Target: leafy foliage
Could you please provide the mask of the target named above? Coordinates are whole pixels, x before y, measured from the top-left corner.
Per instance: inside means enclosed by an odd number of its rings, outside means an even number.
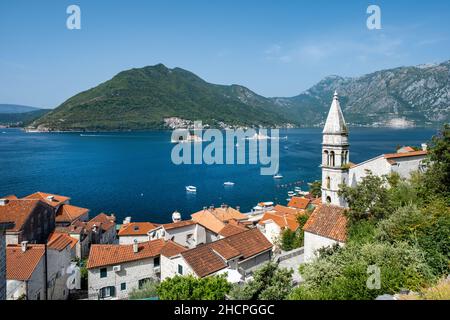
[[[355,188],[343,187],[341,192],[351,208],[347,212],[350,223],[347,230],[347,242],[345,247],[326,248],[319,251],[319,257],[313,263],[301,266],[300,271],[305,281],[290,295],[291,299],[372,299],[381,294],[389,293],[394,294],[405,288],[416,292],[425,286],[433,285],[437,279],[450,274],[450,215],[448,185],[450,162],[449,126],[446,125],[440,134],[433,138],[433,142],[430,146],[428,169],[424,172],[413,173],[408,181],[396,175],[377,177],[369,172]],[[380,289],[370,288],[366,285],[368,267],[374,265],[381,271]]]
[[[226,275],[212,276],[201,278],[197,278],[191,275],[185,276],[180,276],[178,275],[174,277],[165,279],[157,288],[158,297],[162,300],[223,300],[231,288],[231,284],[227,283]]]
[[[293,288],[292,279],[293,270],[279,268],[277,263],[270,262],[254,272],[253,279],[243,285],[239,284],[234,285],[229,295],[233,300],[285,300]]]
[[[132,290],[129,295],[129,299],[133,300],[153,298],[158,296],[157,289],[159,283],[158,281],[153,279],[149,279],[143,284],[142,288]]]
[[[322,193],[321,188],[321,181],[319,180],[317,181],[313,181],[315,182],[310,183],[309,188],[309,192],[315,197],[321,197]]]

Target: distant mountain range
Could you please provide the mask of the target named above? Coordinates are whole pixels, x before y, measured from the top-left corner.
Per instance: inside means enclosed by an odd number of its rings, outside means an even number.
[[[17,126],[22,126],[27,125],[37,119],[41,117],[49,111],[48,109],[42,109],[34,107],[21,105],[9,104],[0,104],[0,125]]]
[[[281,97],[269,98],[263,97],[240,85],[218,85],[209,83],[192,73],[180,68],[169,69],[162,64],[124,71],[96,87],[73,96],[55,109],[33,122],[32,127],[47,130],[141,130],[167,127],[167,118],[176,118],[178,123],[186,124],[194,120],[201,120],[206,124],[217,127],[233,126],[302,127],[319,126],[323,124],[329,108],[334,90],[338,90],[344,114],[348,123],[357,126],[433,126],[450,121],[450,60],[440,64],[398,68],[380,71],[356,78],[345,78],[338,76],[329,76],[305,92],[297,96],[286,98]]]

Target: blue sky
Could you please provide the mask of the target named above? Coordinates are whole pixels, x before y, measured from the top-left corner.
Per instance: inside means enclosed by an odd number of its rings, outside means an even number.
[[[212,0],[167,0],[163,1],[115,0],[46,0],[38,1],[6,0],[0,2],[0,103],[13,103],[44,107],[55,107],[71,96],[107,80],[122,70],[160,63],[189,70],[210,82],[222,84],[243,84],[263,96],[295,96],[329,75],[357,76],[377,70],[400,66],[444,61],[450,59],[450,1],[404,1],[400,0],[380,1],[324,1]],[[366,26],[367,6],[374,3],[381,7],[382,30],[368,30]],[[66,7],[75,3],[81,7],[81,30],[67,30],[66,25]]]

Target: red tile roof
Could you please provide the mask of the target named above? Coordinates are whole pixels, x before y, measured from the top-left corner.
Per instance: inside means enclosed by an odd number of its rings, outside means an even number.
[[[227,267],[227,265],[223,259],[218,255],[214,251],[210,246],[204,245],[191,250],[182,253],[182,255],[185,260],[191,267],[197,276],[204,277]]]
[[[56,207],[62,203],[66,202],[70,200],[70,197],[63,196],[47,193],[39,192],[26,196],[24,199],[30,199],[41,200],[49,204],[54,207]],[[52,199],[49,198],[52,197]]]
[[[9,200],[7,204],[0,206],[0,222],[12,222],[15,224],[11,231],[16,232],[20,231],[30,216],[36,213],[41,212],[44,210],[51,210],[51,208],[45,203],[39,200],[26,200],[20,199],[18,200]]]
[[[305,209],[307,208],[311,201],[312,200],[301,197],[292,197],[288,204],[289,207],[291,207],[299,209]]]
[[[70,223],[89,213],[89,209],[79,207],[71,205],[66,204],[62,204],[64,205],[60,206],[57,212],[56,217],[56,221],[59,222],[70,222]]]
[[[149,222],[130,222],[132,223],[124,224],[122,225],[118,233],[119,236],[127,236],[146,235],[151,230],[155,229],[159,225]]]
[[[188,250],[188,249],[170,240],[168,241],[167,241],[165,245],[161,250],[160,254],[165,256],[167,257],[171,257],[180,254],[180,253],[185,251]]]
[[[345,209],[340,207],[329,205],[324,204],[316,208],[308,220],[303,228],[304,231],[341,242],[345,242],[347,238],[346,232],[347,230],[347,219],[345,215]]]
[[[220,230],[219,235],[226,237],[237,234],[244,231],[248,230],[247,228],[238,224],[238,225],[230,223],[228,223]]]
[[[92,245],[91,247],[87,265],[88,269],[111,265],[115,265],[128,262],[150,258],[158,256],[166,243],[163,239],[156,240],[140,243],[138,245],[138,253],[133,253],[133,244],[127,245]]]
[[[198,223],[192,220],[182,220],[184,221],[175,222],[171,223],[163,224],[164,229],[168,230],[185,227],[188,226],[197,224]]]
[[[397,153],[385,154],[383,155],[385,159],[391,159],[407,157],[420,156],[422,156],[427,155],[427,151],[412,151],[414,152]]]
[[[107,231],[111,228],[115,226],[115,220],[116,219],[111,216],[109,216],[104,213],[100,213],[100,214],[93,218],[86,224],[86,228],[91,229],[95,226],[94,225],[106,232]]]
[[[246,215],[241,213],[237,210],[231,207],[227,206],[223,206],[219,208],[212,208],[204,209],[195,213],[191,215],[192,219],[200,224],[206,228],[212,231],[217,234],[225,227],[225,223],[231,220],[245,220],[249,218]]]
[[[32,244],[28,244],[26,252],[22,252],[21,245],[8,245],[6,249],[6,278],[9,280],[16,280],[25,281],[30,279],[34,271],[43,257],[45,252],[45,245]]]
[[[61,251],[67,247],[68,245],[72,249],[77,243],[79,241],[71,237],[68,234],[64,233],[54,232],[52,233],[51,233],[48,239],[47,244],[48,248],[56,250]]]
[[[199,246],[181,253],[183,257],[190,266],[199,277],[203,277],[227,267],[226,263],[222,258],[226,259],[226,260],[239,257],[242,259],[246,259],[271,249],[272,245],[258,229],[254,228],[225,238],[217,241]]]
[[[266,212],[258,223],[258,224],[262,225],[267,223],[269,222],[273,222],[278,225],[281,229],[289,228],[290,230],[295,231],[297,230],[299,226],[296,215],[290,215],[279,213],[275,211],[269,211],[267,212]]]

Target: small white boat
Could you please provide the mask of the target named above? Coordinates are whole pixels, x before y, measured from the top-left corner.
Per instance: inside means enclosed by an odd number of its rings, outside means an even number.
[[[224,182],[224,186],[234,186],[235,183],[234,182],[226,181],[228,182]]]
[[[291,198],[287,198],[286,201],[289,202],[291,201]]]
[[[302,191],[300,187],[295,187],[294,189],[295,193],[296,191],[297,193]]]
[[[191,193],[195,193],[197,190],[198,189],[194,186],[186,186],[186,191]]]
[[[275,179],[281,179],[284,177],[280,174],[277,174],[272,177]]]
[[[288,194],[289,197],[291,197],[295,196],[296,193],[293,191],[289,191]]]

